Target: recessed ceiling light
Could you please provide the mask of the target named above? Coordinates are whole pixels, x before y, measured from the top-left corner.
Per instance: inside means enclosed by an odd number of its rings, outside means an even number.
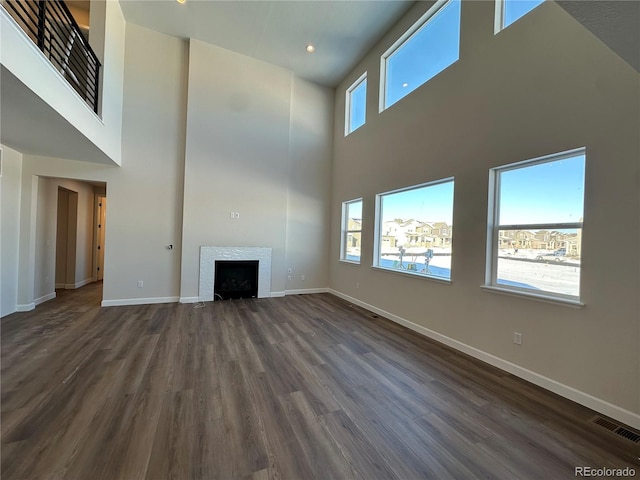
[[[178,3],[183,4],[187,1],[185,0],[176,0]]]
[[[407,86],[408,88],[408,83],[406,82],[405,81],[402,85],[402,87],[406,88]]]
[[[314,45],[310,44],[306,46],[306,50],[308,53],[312,53],[316,50]]]

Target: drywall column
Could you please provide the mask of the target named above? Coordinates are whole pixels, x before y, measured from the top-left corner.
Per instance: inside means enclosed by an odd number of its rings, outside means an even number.
[[[20,204],[22,165],[22,154],[12,149],[0,145],[2,160],[2,175],[0,179],[0,306],[0,316],[5,316],[16,311],[18,300],[18,266],[19,244]]]

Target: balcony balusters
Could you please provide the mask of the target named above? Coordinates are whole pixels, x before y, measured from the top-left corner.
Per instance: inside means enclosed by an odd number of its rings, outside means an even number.
[[[100,62],[90,46],[87,39],[64,2],[60,0],[0,0],[0,4],[12,17],[74,89],[97,114],[98,110],[98,98]]]

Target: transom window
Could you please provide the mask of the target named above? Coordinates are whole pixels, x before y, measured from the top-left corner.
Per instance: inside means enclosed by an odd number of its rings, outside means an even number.
[[[381,62],[381,78],[380,107],[380,112],[392,105],[448,67],[459,59],[460,37],[460,22],[461,0],[438,0],[411,28],[382,55]]]
[[[345,115],[345,136],[354,131],[366,123],[366,102],[367,80],[367,74],[366,72],[350,87],[346,92]]]
[[[356,263],[360,263],[361,255],[362,226],[362,207],[363,203],[362,199],[356,199],[342,203],[342,209],[341,260]]]
[[[496,0],[496,10],[495,27],[494,32],[497,33],[525,15],[541,4],[542,4],[544,0]]]
[[[453,223],[453,203],[454,181],[451,177],[439,181],[379,194],[376,198],[376,230],[374,266],[400,272],[450,280],[451,276],[451,266]]]
[[[490,202],[488,240],[489,250],[486,282],[490,286],[516,291],[578,301],[580,296],[580,283],[585,170],[585,149],[575,150],[496,168],[490,170]]]

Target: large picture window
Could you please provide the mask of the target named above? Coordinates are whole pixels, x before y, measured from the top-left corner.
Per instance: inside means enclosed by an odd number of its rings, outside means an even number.
[[[389,107],[419,87],[459,59],[460,41],[460,22],[461,0],[438,0],[410,29],[383,54],[381,60],[381,78],[380,107],[380,112]]]
[[[367,76],[366,72],[350,87],[346,91],[345,114],[345,136],[354,131],[366,123],[366,103],[367,81]]]
[[[376,237],[374,266],[399,272],[451,280],[451,265],[453,226],[453,203],[454,181],[451,177],[439,181],[399,190],[378,194],[376,198]]]
[[[341,260],[356,263],[360,263],[361,257],[362,223],[362,199],[350,200],[352,201],[343,202],[342,207],[342,211]]]
[[[578,301],[580,296],[580,282],[585,170],[585,149],[580,149],[492,169],[490,173],[490,202],[488,242],[489,248],[487,276],[487,285],[498,288]]]
[[[541,4],[542,4],[544,0],[496,0],[495,28],[493,33],[497,33],[513,23],[528,13]]]

